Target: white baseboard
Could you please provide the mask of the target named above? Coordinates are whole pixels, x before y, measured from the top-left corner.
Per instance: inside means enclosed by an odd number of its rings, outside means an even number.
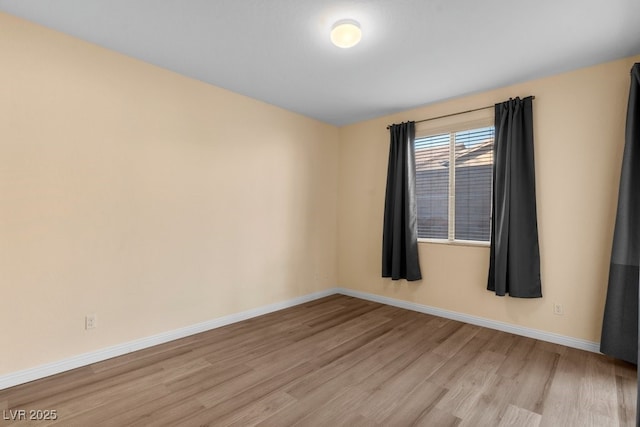
[[[498,330],[592,352],[599,353],[599,343],[579,339],[474,316],[415,303],[344,288],[331,288],[322,291],[307,295],[230,315],[171,331],[71,357],[58,361],[0,376],[0,390],[29,382],[63,372],[150,347],[266,314],[335,294],[341,294],[419,312]]]
[[[380,303],[423,313],[459,321],[488,328],[523,336],[578,349],[599,353],[600,343],[566,336],[498,321],[466,314],[406,301],[338,287],[337,292],[345,295]]]
[[[324,297],[338,293],[338,288],[332,288],[311,294],[226,316],[178,329],[98,350],[74,356],[58,361],[0,376],[0,390],[4,389],[91,364],[164,343],[238,322],[269,313],[291,307]]]

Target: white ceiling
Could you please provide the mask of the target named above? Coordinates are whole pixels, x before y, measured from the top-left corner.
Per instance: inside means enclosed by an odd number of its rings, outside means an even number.
[[[640,0],[255,0],[0,0],[1,10],[159,66],[335,125],[343,125],[415,107],[624,57],[640,54]],[[328,32],[335,21],[345,17],[361,22],[363,40],[355,48],[344,50],[331,45]]]

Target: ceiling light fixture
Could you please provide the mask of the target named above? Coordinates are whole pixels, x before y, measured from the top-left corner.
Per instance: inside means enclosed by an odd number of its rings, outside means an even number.
[[[354,20],[345,19],[336,22],[332,27],[330,37],[333,44],[341,48],[349,48],[354,46],[360,42],[362,34],[361,33],[360,24]]]

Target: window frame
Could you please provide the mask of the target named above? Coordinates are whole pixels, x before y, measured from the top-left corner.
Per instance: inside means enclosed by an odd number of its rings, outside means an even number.
[[[434,120],[435,123],[429,121],[420,123],[416,123],[416,131],[415,140],[441,134],[449,134],[449,164],[455,165],[455,133],[475,129],[495,126],[494,111],[492,108],[485,111],[477,111],[472,114],[464,114],[465,117],[457,116],[448,117],[445,119]],[[448,181],[448,216],[447,239],[422,237],[418,237],[418,243],[426,243],[441,244],[453,246],[490,247],[490,241],[469,240],[455,239],[455,167],[449,168]],[[491,207],[493,203],[493,182],[492,185],[490,198]]]

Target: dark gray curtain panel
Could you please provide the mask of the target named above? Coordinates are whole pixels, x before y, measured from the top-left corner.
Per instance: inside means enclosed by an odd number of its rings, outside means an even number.
[[[383,234],[382,277],[389,277],[394,280],[405,279],[409,281],[413,281],[422,279],[419,263],[417,239],[417,211],[415,178],[416,174],[414,146],[415,142],[415,122],[390,125],[390,144],[386,190]]]
[[[529,298],[541,297],[540,261],[538,237],[535,181],[532,97],[522,99],[517,98],[495,105],[495,130],[492,213],[491,226],[490,266],[487,289],[501,296],[508,294],[512,297]]]
[[[610,356],[636,364],[638,360],[638,312],[639,296],[638,289],[640,282],[639,266],[640,256],[640,63],[636,63],[631,70],[631,84],[628,105],[625,140],[616,219],[603,324],[601,338],[601,352]]]

